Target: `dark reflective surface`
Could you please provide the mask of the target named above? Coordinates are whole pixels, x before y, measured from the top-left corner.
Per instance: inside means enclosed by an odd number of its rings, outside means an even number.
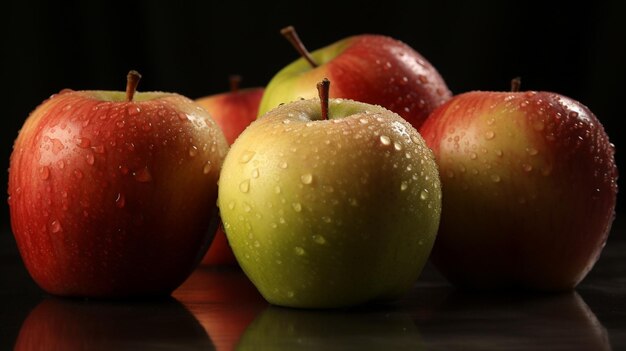
[[[17,253],[9,229],[2,230],[0,237],[0,350],[141,350],[160,349],[277,350],[375,350],[383,349],[444,350],[626,350],[626,241],[619,238],[621,223],[619,219],[614,226],[612,237],[595,268],[575,292],[552,295],[510,293],[472,293],[455,290],[436,272],[428,267],[412,291],[404,298],[391,304],[368,306],[353,309],[313,311],[292,309],[269,306],[239,269],[199,269],[168,299],[159,300],[115,302],[64,299],[46,296],[29,278]]]

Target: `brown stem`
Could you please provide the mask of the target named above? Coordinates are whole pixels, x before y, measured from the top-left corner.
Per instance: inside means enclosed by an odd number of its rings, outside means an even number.
[[[231,93],[235,93],[238,92],[240,83],[242,79],[243,78],[239,75],[233,75],[229,76],[230,91]]]
[[[325,77],[321,82],[317,83],[317,88],[320,100],[321,106],[321,114],[322,120],[329,120],[329,115],[328,111],[329,107],[329,97],[330,81]]]
[[[283,36],[288,40],[302,57],[314,68],[318,67],[318,65],[313,58],[300,39],[298,35],[293,26],[287,26],[280,31]]]
[[[511,80],[511,92],[518,92],[520,91],[521,83],[521,77],[516,77]]]
[[[132,101],[138,85],[141,78],[141,74],[134,70],[130,70],[127,76],[126,96],[126,100],[130,102],[131,101]]]

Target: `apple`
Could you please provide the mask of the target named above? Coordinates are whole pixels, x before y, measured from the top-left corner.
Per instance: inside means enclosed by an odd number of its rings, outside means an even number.
[[[398,115],[382,107],[344,99],[328,99],[328,84],[319,84],[321,99],[300,100],[280,106],[254,122],[241,134],[226,157],[220,179],[218,203],[228,240],[242,269],[269,302],[278,305],[307,308],[328,308],[349,306],[375,300],[389,300],[403,295],[414,284],[431,250],[439,222],[441,194],[437,168],[431,152],[415,129]]]
[[[206,109],[223,132],[229,145],[232,144],[242,131],[257,117],[259,104],[264,91],[262,87],[243,89],[239,89],[239,84],[242,78],[237,75],[230,76],[230,92],[204,97],[196,100],[197,103]],[[236,265],[237,263],[223,231],[221,224],[215,235],[215,237],[207,253],[203,259],[201,264],[218,265]]]
[[[331,97],[350,99],[367,103],[380,105],[400,115],[416,128],[420,127],[423,122],[434,109],[450,98],[451,94],[444,81],[435,68],[422,56],[403,42],[382,35],[361,35],[349,37],[311,53],[307,51],[292,27],[287,27],[281,31],[303,56],[283,69],[274,76],[266,88],[258,114],[262,115],[280,104],[304,98],[312,98],[316,96],[315,83],[326,77],[334,83]]]
[[[431,260],[449,280],[460,286],[479,289],[517,287],[536,290],[568,290],[576,286],[592,268],[605,244],[614,216],[617,188],[617,170],[614,158],[614,148],[599,121],[589,109],[573,99],[552,92],[476,92],[458,95],[436,110],[419,130],[437,158],[442,180],[443,202],[441,225]]]
[[[126,92],[65,90],[45,101],[30,114],[16,140],[10,162],[8,190],[12,229],[22,258],[31,276],[42,289],[54,295],[96,297],[119,297],[169,294],[190,274],[205,253],[217,225],[217,180],[228,146],[222,132],[204,109],[190,100],[177,94],[157,92],[134,93],[140,76],[131,70]]]

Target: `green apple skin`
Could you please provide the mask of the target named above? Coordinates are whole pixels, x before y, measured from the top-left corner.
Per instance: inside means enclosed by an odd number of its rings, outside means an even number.
[[[440,168],[443,193],[443,205],[441,226],[431,258],[436,267],[456,285],[474,289],[515,288],[550,291],[571,290],[586,276],[597,260],[604,246],[613,221],[617,190],[617,170],[614,158],[614,148],[599,121],[589,109],[576,101],[556,93],[532,92],[470,92],[456,96],[433,113],[420,130],[436,157]]]
[[[218,203],[229,242],[241,267],[266,299],[272,304],[303,308],[331,308],[355,305],[369,301],[394,299],[408,291],[419,275],[430,253],[439,224],[441,193],[438,171],[432,153],[414,128],[399,116],[381,107],[343,99],[330,99],[329,120],[322,120],[319,98],[294,102],[281,106],[252,123],[235,142],[226,158],[220,180]]]
[[[313,69],[307,61],[301,58],[288,65],[275,75],[266,88],[259,109],[259,117],[282,103],[317,97],[316,83],[327,77],[332,83],[330,98],[344,98],[382,106],[400,115],[416,128],[419,128],[432,111],[450,98],[451,94],[445,82],[435,68],[422,56],[409,46],[402,42],[389,37],[378,35],[360,35],[347,38],[310,53],[319,66]]]

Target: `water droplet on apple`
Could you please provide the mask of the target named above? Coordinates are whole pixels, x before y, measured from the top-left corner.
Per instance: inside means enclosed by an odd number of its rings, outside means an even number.
[[[195,157],[197,155],[198,151],[197,147],[195,145],[191,145],[188,151],[190,157]]]
[[[527,149],[526,147],[526,151],[529,155],[534,156],[538,154],[539,153],[538,150],[532,147],[528,147]]]
[[[400,190],[403,191],[407,190],[408,188],[408,183],[406,181],[402,181],[400,186]]]
[[[123,129],[125,125],[125,121],[122,119],[116,121],[116,126],[121,129],[122,127]]]
[[[294,202],[296,203],[292,203],[292,208],[293,206],[294,211],[299,212],[301,212],[302,208],[301,204],[298,202]]]
[[[349,199],[348,197],[348,202],[351,206],[355,207],[358,206],[358,200],[355,198],[350,197]]]
[[[88,153],[85,157],[87,164],[92,165],[94,165],[95,161],[94,155],[92,153]]]
[[[279,217],[279,223],[281,224],[285,224],[286,222],[285,218],[283,217]]]
[[[76,139],[76,145],[80,147],[81,148],[89,148],[91,145],[91,140],[88,138],[84,137],[80,137]]]
[[[402,150],[402,145],[398,142],[397,141],[393,143],[394,145],[394,149],[398,151]]]
[[[118,208],[124,208],[125,206],[125,197],[122,193],[118,193],[116,199],[115,198],[115,203]]]
[[[228,208],[232,210],[233,208],[234,210],[235,204],[235,203],[236,202],[232,201],[228,203]]]
[[[470,152],[470,159],[475,160],[477,157],[477,153],[475,152]]]
[[[488,140],[492,140],[495,136],[495,132],[491,131],[487,131],[484,135],[485,139]]]
[[[212,166],[211,161],[207,161],[203,167],[203,174],[209,174],[210,170],[211,172]]]
[[[450,178],[454,178],[454,172],[451,170],[447,170],[446,173],[447,177]]]
[[[332,219],[331,218],[327,216],[323,216],[322,219],[323,222],[327,223],[331,223],[332,221]]]
[[[286,169],[288,166],[287,162],[286,161],[282,161],[279,163],[279,167],[282,169]]]
[[[381,135],[379,139],[382,145],[383,145],[387,146],[391,144],[391,140],[388,136],[384,135]]]
[[[298,246],[297,245],[294,249],[295,254],[299,256],[303,256],[307,253],[306,252],[302,247]]]
[[[574,111],[570,111],[568,115],[571,118],[577,118],[579,114],[577,113],[579,112]]]
[[[45,180],[49,179],[50,173],[49,167],[47,166],[42,166],[39,171],[40,178],[43,180]]]
[[[244,202],[243,206],[244,212],[245,212],[249,213],[252,209],[249,203],[245,202]]]
[[[127,112],[129,116],[134,116],[140,113],[141,112],[141,108],[139,106],[135,105],[132,105],[127,107]]]
[[[273,222],[272,224],[271,222],[271,228],[275,229],[279,226],[277,224]]]
[[[56,220],[53,220],[51,223],[50,229],[52,233],[57,233],[63,230],[62,226],[61,225],[60,221]]]
[[[307,185],[312,183],[313,179],[313,178],[312,174],[308,173],[304,174],[300,177],[302,183]]]
[[[367,124],[369,123],[368,119],[364,118],[360,118],[359,121],[361,124]]]
[[[151,174],[147,167],[148,166],[145,167],[140,169],[133,173],[133,176],[136,181],[143,182],[150,182],[152,179]]]
[[[502,150],[498,149],[494,150],[494,152],[498,157],[502,157],[503,153]]]
[[[243,152],[239,160],[240,163],[246,163],[250,161],[253,157],[255,154],[255,152],[253,151],[247,150]]]
[[[251,172],[251,177],[256,179],[257,178],[259,177],[259,170],[258,168],[254,168]]]
[[[532,171],[533,168],[532,165],[525,163],[522,166],[522,167],[525,172],[529,172]]]
[[[287,297],[289,298],[293,298],[295,294],[294,293],[294,292],[290,290],[291,291],[287,291]]]
[[[276,185],[274,189],[274,191],[276,194],[280,194],[281,192],[281,187],[278,185]]]
[[[420,193],[420,199],[423,200],[427,200],[429,196],[428,190],[427,189],[423,189]]]
[[[500,182],[501,181],[501,177],[497,174],[492,174],[490,177],[493,182],[496,183]]]
[[[255,248],[259,248],[261,245],[259,241],[257,240],[255,240],[253,244]]]
[[[80,180],[81,179],[82,179],[84,175],[82,171],[78,169],[75,169],[73,172],[73,174],[75,178]]]
[[[313,241],[317,244],[322,245],[326,243],[326,240],[324,236],[320,235],[313,235],[312,237]]]
[[[244,193],[248,193],[249,191],[250,185],[250,181],[251,180],[247,179],[243,181],[239,184],[239,190]]]

